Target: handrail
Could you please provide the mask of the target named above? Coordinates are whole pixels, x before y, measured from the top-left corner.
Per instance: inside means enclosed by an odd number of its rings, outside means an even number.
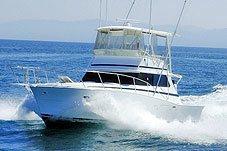
[[[95,73],[99,73],[110,74],[115,75],[122,76],[137,80],[146,84],[153,87],[151,84],[141,79],[131,76],[118,73],[107,72],[101,71],[89,70],[85,72]]]
[[[19,84],[28,85],[33,83],[30,83],[32,75],[33,75],[33,79],[34,83],[32,84],[40,84],[41,82],[45,83],[49,83],[49,78],[47,72],[54,72],[51,70],[41,70],[40,68],[32,67],[26,67],[19,66],[15,67],[10,67],[13,73],[16,78],[17,83]],[[151,87],[154,89],[155,86],[152,85],[146,81],[143,80],[132,76],[119,73],[115,73],[102,71],[89,70],[85,70],[86,74],[88,72],[93,73],[97,73],[99,77],[99,79],[101,83],[103,88],[107,88],[104,83],[105,83],[102,78],[101,74],[103,74],[116,75],[117,77],[120,90],[122,91],[122,84],[120,78],[120,76],[125,77],[127,77],[133,80],[133,83],[135,92],[137,92],[137,88],[136,81],[142,82],[147,88],[148,96],[150,92],[151,92],[155,94],[155,92],[148,88]],[[13,69],[22,69],[22,75],[20,74],[19,76],[17,75],[16,74]],[[38,71],[40,71],[44,72],[44,76],[42,77],[38,75]],[[80,82],[83,84],[84,88],[86,88],[85,80],[84,82],[81,78]],[[40,77],[46,80],[44,81],[46,82],[41,81]],[[23,78],[24,80],[21,82],[19,78]],[[77,71],[79,72],[78,69]],[[55,71],[54,73],[56,74]],[[161,95],[159,92],[158,93]]]
[[[105,87],[102,80],[102,79],[99,72],[98,71],[98,75],[101,83],[102,83],[104,89]]]
[[[135,78],[133,78],[133,82],[135,89],[136,92],[136,87]]]
[[[122,89],[119,76],[122,76],[127,77],[133,79],[133,83],[135,92],[137,91],[136,87],[136,83],[135,80],[137,80],[146,84],[147,86],[147,91],[149,96],[149,92],[151,92],[149,89],[149,85],[150,86],[154,88],[154,86],[153,86],[149,83],[145,81],[135,77],[122,74],[116,73],[106,72],[102,71],[88,70],[85,72],[96,73],[99,75],[100,81],[102,84],[103,88],[108,88],[106,87],[105,87],[103,81],[102,82],[100,73],[108,74],[117,75],[118,79],[119,77],[118,81],[120,86],[121,91]],[[167,99],[163,96],[165,95],[162,95],[156,88],[156,92],[154,91],[152,92],[153,94],[157,93],[161,95],[164,99]],[[80,81],[84,82],[83,80]]]
[[[122,90],[121,83],[120,81],[119,74],[117,74],[118,81],[120,89]]]
[[[51,70],[43,70],[38,67],[19,66],[15,66],[17,67],[10,67],[13,73],[16,78],[17,83],[20,84],[30,84],[30,80],[32,79],[32,81],[36,84],[38,84],[42,82],[46,83],[50,83],[49,82],[48,72],[54,72],[52,73],[56,74],[55,71]],[[16,70],[17,69],[21,69],[21,70],[19,74],[15,72]],[[43,73],[43,75],[41,76],[38,75],[38,71],[39,73]],[[40,78],[46,79],[44,80],[46,81],[41,81],[41,79]],[[22,77],[22,81],[20,80]],[[22,71],[22,75],[21,73]]]
[[[19,81],[19,78],[15,73],[13,69],[22,69],[22,75],[24,79],[23,82],[24,80],[24,84],[29,84],[30,80],[30,71],[32,71],[34,82],[36,84],[41,83],[41,81],[39,79],[38,73],[36,72],[40,71],[44,72],[44,76],[46,80],[46,83],[49,83],[49,77],[48,79],[47,71],[52,71],[50,70],[41,70],[40,68],[36,67],[29,67],[18,66],[14,67],[11,67],[11,68],[13,72],[16,77],[17,82],[19,83],[23,83]],[[107,74],[115,75],[117,76],[119,85],[122,90],[121,84],[122,85],[120,80],[120,76],[125,77],[131,78],[133,80],[133,84],[135,87],[135,91],[136,89],[136,80],[141,82],[147,85],[147,87],[150,86],[154,87],[151,84],[145,81],[135,77],[118,73],[114,73],[101,71],[88,71],[88,70],[85,72],[96,73],[97,73],[99,77],[100,81],[102,84],[103,88],[105,88],[104,83],[100,74],[100,73]],[[84,81],[82,79],[81,81],[85,87]],[[149,93],[149,90],[148,91]]]

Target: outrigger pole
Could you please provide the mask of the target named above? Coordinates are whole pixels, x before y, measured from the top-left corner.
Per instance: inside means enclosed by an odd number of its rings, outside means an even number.
[[[99,11],[99,28],[101,26],[101,22],[102,12],[102,0],[100,0],[100,4],[99,8],[100,6]]]
[[[178,29],[181,19],[183,15],[184,10],[187,2],[187,0],[185,0],[183,6],[179,17],[177,22],[175,30],[172,37],[171,41],[168,40],[168,36],[167,39],[167,46],[169,47],[168,50],[168,56],[166,56],[170,58],[169,59],[170,72],[172,72],[172,63],[171,59],[172,61],[171,56],[171,48],[173,41]]]
[[[181,19],[183,15],[184,10],[187,2],[187,0],[185,0],[183,6],[179,17],[176,25],[175,31],[174,31],[172,39],[170,44],[172,45],[173,41],[174,38],[177,32]]]
[[[125,25],[126,24],[129,16],[134,5],[136,0],[133,0],[133,2],[128,12],[124,23],[122,24]]]
[[[102,0],[100,0],[99,7],[100,7],[99,10],[99,27],[101,27],[102,11]],[[106,9],[105,12],[106,10],[105,14],[106,12],[105,19],[105,25],[107,25],[108,13],[108,1],[106,0],[106,7],[105,5]]]
[[[151,51],[153,56],[155,54],[153,46],[151,46],[151,38],[152,36],[150,32],[152,28],[153,29],[151,22],[152,22],[152,0],[150,0],[150,7],[149,20],[149,47],[148,52],[150,48]]]
[[[179,17],[177,22],[175,30],[172,37],[171,41],[169,43],[168,35],[166,39],[167,49],[168,50],[166,56],[166,57],[164,61],[164,62],[159,78],[156,86],[155,91],[153,95],[155,95],[157,90],[157,88],[160,82],[162,73],[166,64],[168,57],[169,59],[169,65],[170,69],[169,67],[171,73],[172,73],[171,62],[171,46],[173,42],[173,40],[177,32],[181,19],[183,15],[184,10],[187,2],[187,0],[185,0],[183,6]]]
[[[106,0],[106,10],[105,23],[107,26],[108,14],[108,0]]]

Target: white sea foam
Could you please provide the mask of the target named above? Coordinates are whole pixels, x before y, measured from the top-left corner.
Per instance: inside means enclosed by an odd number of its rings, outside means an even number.
[[[227,143],[227,86],[219,85],[214,87],[215,91],[209,94],[201,96],[186,96],[182,97],[183,103],[185,104],[204,105],[205,107],[202,113],[200,122],[196,122],[189,121],[183,122],[176,121],[170,122],[157,118],[148,111],[138,104],[133,104],[132,101],[123,98],[127,101],[122,102],[115,100],[110,94],[106,93],[105,96],[101,95],[97,95],[94,100],[86,103],[92,111],[108,120],[118,128],[122,128],[131,129],[165,137],[172,139],[173,138],[176,140],[182,140],[191,142],[196,143]]]
[[[204,105],[205,107],[202,113],[200,121],[195,123],[190,121],[187,121],[183,123],[178,121],[168,122],[164,120],[157,118],[148,111],[144,109],[142,105],[133,103],[132,101],[125,98],[126,101],[122,102],[116,100],[108,93],[98,95],[92,100],[84,104],[89,107],[92,111],[108,120],[113,124],[114,124],[114,128],[128,129],[145,132],[164,137],[177,140],[182,140],[191,142],[196,143],[227,143],[227,86],[223,85],[218,85],[214,87],[215,91],[209,94],[201,96],[186,96],[182,97],[183,103],[186,104],[200,105]],[[21,103],[19,103],[13,99],[8,99],[0,100],[0,120],[35,120],[40,119],[35,113],[39,114],[34,98],[31,95],[27,95]]]
[[[37,120],[41,119],[35,114],[35,111],[38,115],[38,110],[33,96],[32,95],[28,95],[23,99],[22,100],[24,101],[20,102],[19,100],[15,100],[14,98],[9,98],[1,99],[0,102],[0,120]]]

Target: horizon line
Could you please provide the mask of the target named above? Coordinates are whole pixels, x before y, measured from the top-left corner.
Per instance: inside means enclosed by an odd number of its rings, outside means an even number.
[[[38,42],[44,42],[59,43],[76,43],[89,44],[93,44],[93,45],[96,43],[92,42],[76,41],[66,41],[62,40],[64,41],[49,40],[33,39],[6,39],[0,38],[0,41],[23,41]],[[186,46],[178,45],[174,45],[171,47],[176,47],[191,48],[201,48],[216,49],[227,49],[227,47],[215,47],[199,46]],[[160,46],[162,46],[161,44]]]

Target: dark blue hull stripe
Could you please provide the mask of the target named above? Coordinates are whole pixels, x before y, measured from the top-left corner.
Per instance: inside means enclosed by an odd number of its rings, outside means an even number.
[[[159,94],[160,93],[161,94],[173,96],[179,97],[179,95],[177,94],[162,92],[160,92],[156,91],[156,93]],[[127,88],[113,87],[105,87],[106,88],[119,89],[133,90],[136,90],[133,88]],[[155,91],[149,90],[150,91],[143,89],[135,89],[138,91],[143,91],[150,92],[154,93]],[[104,87],[97,86],[90,86],[93,87],[97,87],[102,88]]]
[[[91,64],[91,66],[111,66],[124,67],[134,67],[139,68],[137,67],[141,68],[145,68],[154,69],[162,70],[162,68],[153,67],[143,66],[129,65],[115,64]],[[163,70],[168,70],[166,69],[165,69]]]

